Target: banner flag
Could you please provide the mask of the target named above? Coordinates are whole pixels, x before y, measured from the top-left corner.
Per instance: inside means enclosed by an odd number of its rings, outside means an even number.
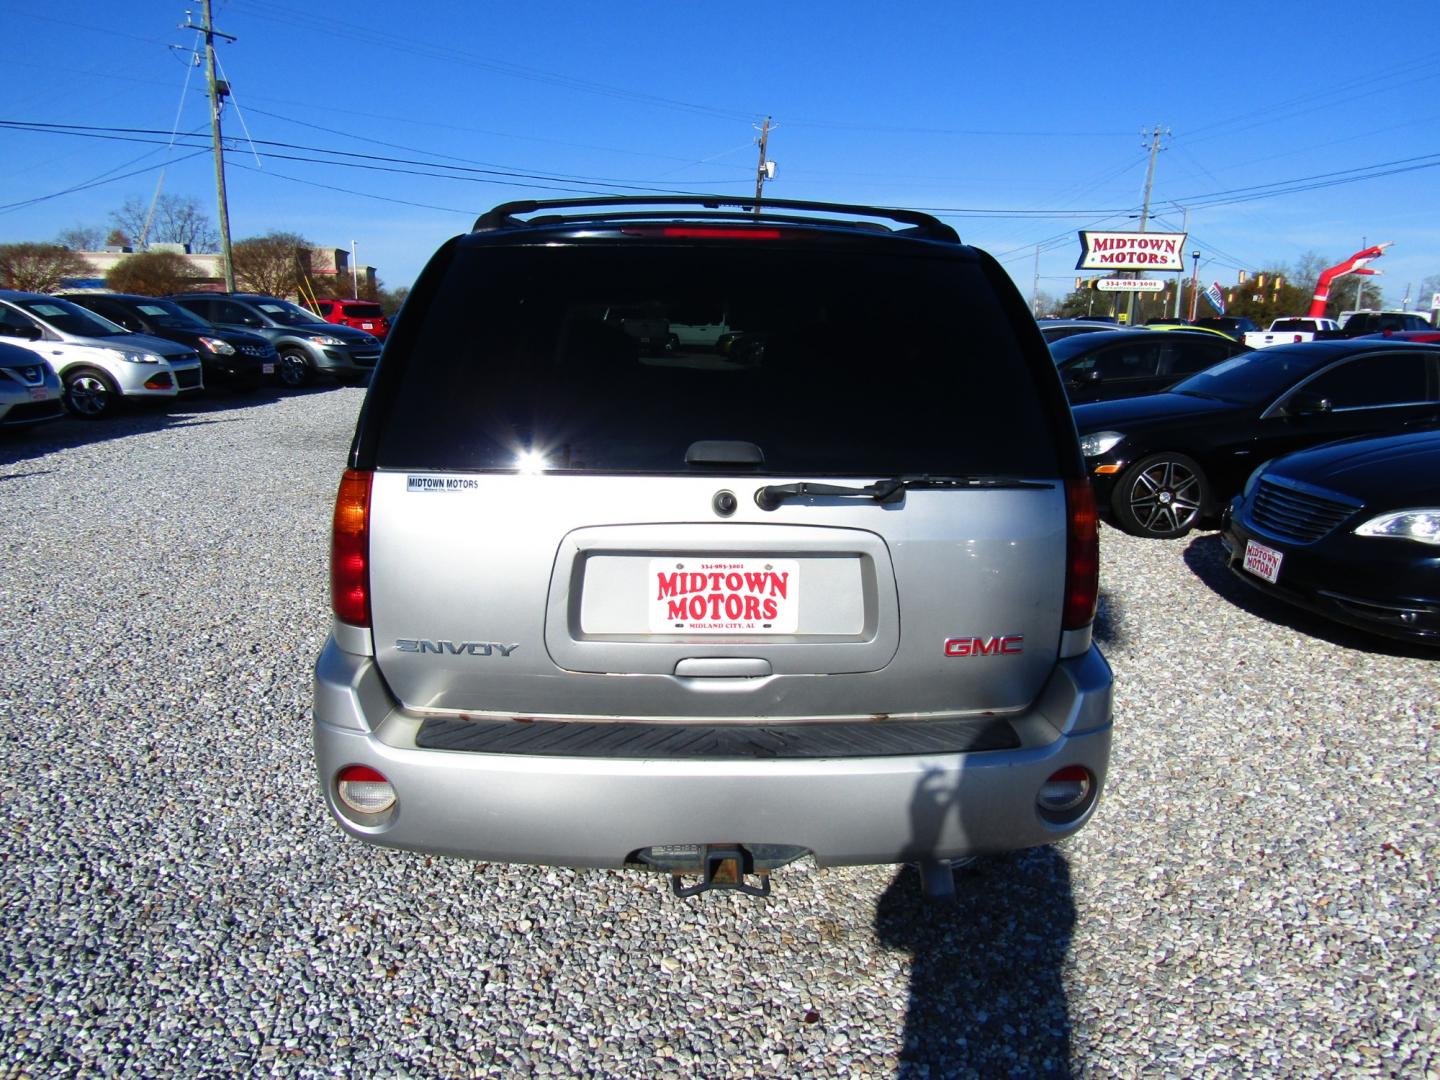
[[[1225,314],[1225,303],[1224,296],[1219,283],[1215,280],[1202,294],[1207,301],[1215,310],[1217,314],[1221,315]]]

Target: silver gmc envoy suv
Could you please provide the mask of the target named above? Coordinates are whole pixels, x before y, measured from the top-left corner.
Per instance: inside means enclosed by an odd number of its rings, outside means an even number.
[[[935,218],[911,211],[804,202],[680,196],[507,203],[435,254],[413,289],[368,391],[335,505],[332,559],[333,632],[318,660],[314,693],[314,750],[324,800],[347,833],[375,844],[494,861],[663,871],[679,896],[719,887],[764,894],[774,869],[807,855],[818,865],[917,862],[927,893],[947,894],[953,860],[1054,842],[1088,821],[1104,783],[1111,739],[1111,670],[1091,640],[1099,571],[1096,516],[1065,395],[1039,330],[1003,269]],[[636,325],[667,322],[666,348],[651,347]],[[723,340],[688,331],[722,320]]]

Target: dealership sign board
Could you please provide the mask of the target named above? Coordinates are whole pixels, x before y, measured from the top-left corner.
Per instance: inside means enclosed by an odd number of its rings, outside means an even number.
[[[1096,287],[1101,291],[1129,292],[1148,291],[1161,291],[1165,286],[1165,282],[1157,279],[1129,278],[1107,278],[1098,280]]]
[[[1082,253],[1076,269],[1183,271],[1186,233],[1080,231]]]

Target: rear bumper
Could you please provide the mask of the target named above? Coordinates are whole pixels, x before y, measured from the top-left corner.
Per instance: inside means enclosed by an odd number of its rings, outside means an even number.
[[[345,652],[331,638],[316,665],[314,746],[321,790],[333,816],[352,837],[385,846],[502,862],[619,868],[634,851],[661,845],[711,844],[786,845],[808,849],[820,865],[895,863],[923,858],[953,858],[1047,844],[1079,830],[1092,814],[1105,780],[1111,739],[1111,670],[1097,649],[1061,663],[1033,707],[1011,719],[1022,744],[1017,750],[807,759],[674,759],[541,756],[421,749],[415,742],[421,719],[397,709],[370,658]],[[351,764],[372,766],[392,781],[399,801],[380,824],[359,824],[336,799],[336,771]],[[1078,819],[1059,826],[1041,817],[1035,802],[1039,788],[1053,772],[1068,765],[1084,765],[1096,779],[1095,797]]]

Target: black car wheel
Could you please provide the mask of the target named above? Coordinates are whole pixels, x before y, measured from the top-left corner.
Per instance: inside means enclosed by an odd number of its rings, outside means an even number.
[[[1196,524],[1208,502],[1208,484],[1198,463],[1183,454],[1168,452],[1148,456],[1128,469],[1121,477],[1112,497],[1112,509],[1121,528],[1132,535],[1156,539],[1172,539],[1186,535]]]
[[[300,350],[286,350],[279,354],[278,374],[281,382],[287,387],[296,388],[307,386],[313,381],[314,376],[310,359]]]
[[[109,376],[94,368],[76,368],[67,372],[64,377],[64,403],[72,414],[85,419],[100,419],[114,414],[119,404],[119,391]]]

